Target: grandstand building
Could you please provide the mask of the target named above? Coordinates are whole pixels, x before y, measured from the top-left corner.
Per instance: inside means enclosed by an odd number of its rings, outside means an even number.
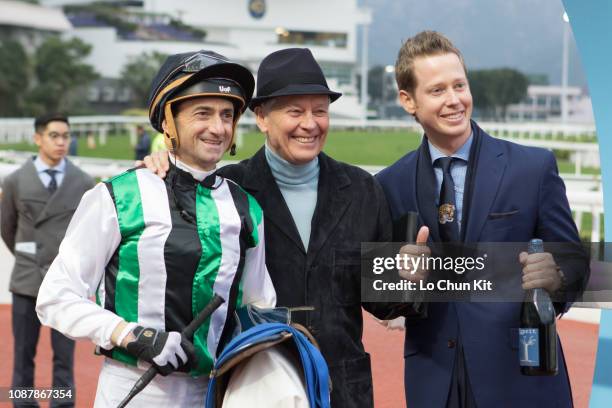
[[[508,106],[505,119],[508,121],[550,121],[557,122],[561,120],[561,101],[563,97],[564,91],[561,86],[553,85],[529,85],[526,97],[519,103]],[[565,90],[568,106],[568,122],[575,123],[594,123],[594,119],[592,109],[590,97],[584,93],[580,87],[570,86]]]
[[[100,2],[81,0],[42,0],[43,4],[62,8],[74,28],[64,35],[77,37],[92,45],[93,49],[88,61],[103,78],[119,78],[123,65],[142,53],[155,51],[167,54],[202,49],[211,49],[245,64],[255,73],[262,58],[275,50],[288,47],[309,47],[322,66],[331,87],[339,90],[345,95],[331,107],[335,116],[361,118],[363,113],[357,94],[357,38],[359,25],[369,24],[371,17],[370,11],[357,5],[357,0],[196,0],[171,0],[109,1],[104,4],[115,8],[115,13],[110,13],[99,6]],[[114,94],[125,99],[121,92],[110,92],[112,86],[106,81],[106,89],[90,90],[89,97]]]
[[[58,34],[69,30],[73,27],[65,16],[60,10],[20,1],[0,1],[0,39],[11,39],[19,42],[27,52],[32,52],[42,41],[46,36]]]

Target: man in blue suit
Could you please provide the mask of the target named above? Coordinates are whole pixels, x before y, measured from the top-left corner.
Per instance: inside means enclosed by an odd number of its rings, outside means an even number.
[[[396,73],[401,104],[423,127],[425,136],[419,149],[409,153],[377,176],[386,194],[395,221],[409,212],[417,212],[423,225],[418,242],[429,235],[429,242],[526,242],[533,238],[540,238],[545,242],[580,242],[553,154],[546,150],[518,145],[493,138],[484,132],[471,118],[473,104],[462,56],[449,40],[435,32],[423,32],[406,41],[398,54]],[[428,303],[426,317],[407,321],[405,344],[405,388],[408,407],[572,407],[572,396],[563,354],[559,342],[559,374],[551,377],[529,377],[520,374],[517,333],[520,319],[521,302],[461,302],[439,303]],[[586,262],[557,263],[551,253],[531,254],[521,253],[516,262],[522,270],[522,289],[543,288],[553,295],[571,289],[572,293],[583,287],[588,269]],[[405,246],[401,252],[417,255],[423,251],[415,246]],[[554,303],[558,314],[566,311],[571,302]],[[517,278],[515,287],[521,286],[521,280]]]

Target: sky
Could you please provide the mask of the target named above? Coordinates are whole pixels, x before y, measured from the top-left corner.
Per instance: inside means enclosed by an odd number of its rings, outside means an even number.
[[[561,84],[563,36],[563,5],[561,0],[358,0],[359,4],[372,10],[372,23],[369,28],[369,66],[393,64],[402,41],[423,30],[436,30],[447,36],[463,53],[468,69],[477,69],[507,67],[515,68],[526,74],[547,74],[551,84]],[[587,84],[570,28],[569,84],[583,87]]]

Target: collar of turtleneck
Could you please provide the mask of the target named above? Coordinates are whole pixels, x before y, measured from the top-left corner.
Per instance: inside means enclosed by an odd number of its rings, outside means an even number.
[[[267,143],[265,145],[265,156],[268,164],[275,179],[279,182],[289,185],[295,185],[306,184],[318,179],[319,173],[319,168],[318,157],[308,163],[301,165],[295,165],[282,158],[269,147]]]

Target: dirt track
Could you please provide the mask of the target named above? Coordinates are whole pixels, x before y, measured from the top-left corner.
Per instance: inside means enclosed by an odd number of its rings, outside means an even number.
[[[364,333],[366,349],[371,353],[373,370],[376,408],[400,408],[404,406],[403,379],[403,332],[388,331],[376,323],[366,313]],[[561,320],[558,325],[569,369],[576,408],[587,408],[594,368],[594,362],[597,344],[598,325],[583,323],[567,320]],[[101,359],[93,355],[93,344],[80,341],[77,345],[76,368],[77,396],[77,407],[92,407]],[[0,387],[10,386],[12,363],[12,339],[10,325],[10,305],[0,305]],[[39,346],[37,358],[36,383],[38,387],[50,386],[51,370],[51,356],[49,330],[44,328]],[[0,403],[0,408],[9,407],[9,403]],[[49,404],[41,404],[43,408]]]

